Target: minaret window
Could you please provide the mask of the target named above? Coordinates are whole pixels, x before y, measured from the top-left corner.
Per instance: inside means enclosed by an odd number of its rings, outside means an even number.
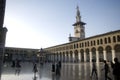
[[[77,31],[76,29],[75,33],[79,33],[78,29]]]

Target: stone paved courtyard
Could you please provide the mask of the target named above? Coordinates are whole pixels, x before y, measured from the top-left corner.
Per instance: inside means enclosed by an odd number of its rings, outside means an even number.
[[[28,62],[24,62],[26,63],[21,63],[22,66],[21,69],[19,76],[18,74],[15,74],[15,69],[11,67],[11,66],[10,62],[8,65],[8,63],[4,65],[2,76],[1,80],[96,80],[96,78],[94,75],[92,78],[90,77],[91,69],[91,64],[89,63],[62,63],[61,75],[59,76],[58,76],[51,72],[51,63],[45,63],[43,66],[38,64],[38,67],[39,71],[36,76],[35,78],[34,75],[34,74],[32,70],[33,68],[33,64]],[[104,80],[104,71],[101,71],[101,68],[102,70],[104,64],[103,63],[99,63],[98,65],[97,63],[98,76],[98,80]],[[112,69],[109,75],[113,80],[113,78],[112,73]]]

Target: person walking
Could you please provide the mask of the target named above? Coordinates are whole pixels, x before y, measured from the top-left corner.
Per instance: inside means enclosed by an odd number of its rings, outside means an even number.
[[[55,73],[55,63],[53,61],[52,66],[52,72]]]
[[[16,59],[15,64],[15,74],[18,74],[19,76],[21,69],[20,60]]]
[[[114,62],[116,63],[111,62],[111,66],[113,70],[114,80],[120,80],[120,61],[119,63],[118,58],[114,58]]]
[[[108,74],[110,71],[109,65],[107,63],[105,59],[104,61],[104,68],[101,70],[105,70],[105,80],[110,79],[108,80],[112,80],[108,75]]]
[[[97,70],[95,61],[96,60],[92,59],[92,68],[91,79],[94,73],[95,74],[97,79],[98,80]]]
[[[60,67],[58,62],[56,65],[56,75],[59,75],[60,77]]]
[[[36,73],[38,72],[37,65],[35,62],[33,67],[34,77],[36,77]]]
[[[60,60],[58,63],[60,69],[61,71],[62,64]]]

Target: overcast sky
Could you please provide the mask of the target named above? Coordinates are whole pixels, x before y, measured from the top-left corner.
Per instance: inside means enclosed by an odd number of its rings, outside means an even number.
[[[6,0],[6,9],[5,13],[4,26],[5,26],[9,29],[8,30],[6,38],[6,47],[12,47],[31,48],[44,48],[61,44],[69,42],[68,41],[68,39],[70,32],[73,37],[74,35],[74,27],[71,25],[75,23],[76,19],[76,6],[78,5],[80,10],[81,18],[82,16],[81,20],[86,23],[85,27],[85,31],[86,37],[89,37],[94,36],[99,34],[103,34],[110,31],[119,30],[120,28],[120,0]]]

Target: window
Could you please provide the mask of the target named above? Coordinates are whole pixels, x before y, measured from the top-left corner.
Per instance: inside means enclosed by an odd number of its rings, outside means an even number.
[[[103,44],[103,40],[101,38],[100,40],[100,44]]]
[[[74,50],[76,47],[74,43],[74,45]]]
[[[113,36],[113,42],[116,42],[116,38],[117,37]]]
[[[94,39],[94,41],[94,47],[96,44]]]
[[[77,49],[78,48],[78,44],[76,44]]]
[[[81,42],[80,44],[80,49],[81,47]]]
[[[84,43],[82,43],[82,47],[84,47]]]
[[[89,41],[87,43],[89,48]]]
[[[93,45],[91,40],[91,47]]]
[[[85,48],[87,46],[87,42],[85,42]]]
[[[117,36],[117,41],[120,42],[120,35]]]
[[[108,43],[111,43],[111,40],[109,36],[108,39]]]
[[[107,38],[103,39],[105,40],[105,44],[107,44]]]
[[[99,40],[97,40],[97,45],[99,45]]]

